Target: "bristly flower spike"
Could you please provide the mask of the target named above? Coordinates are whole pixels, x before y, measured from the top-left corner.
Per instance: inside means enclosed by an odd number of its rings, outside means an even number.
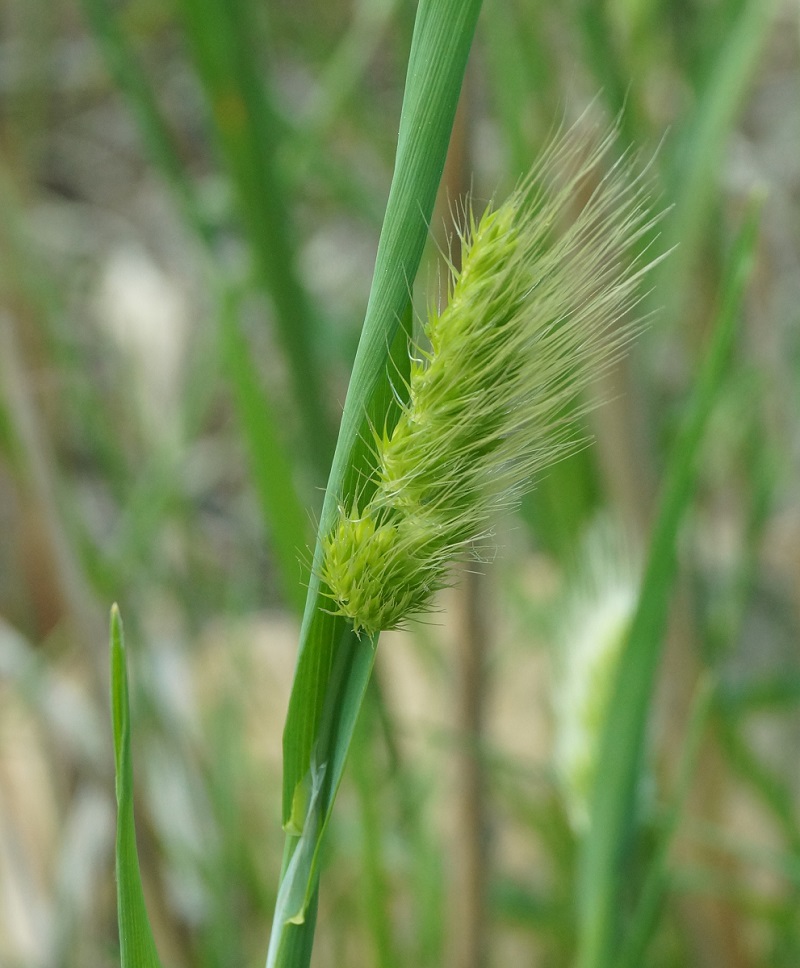
[[[336,613],[350,618],[356,630],[372,634],[402,625],[410,615],[427,609],[435,592],[448,584],[448,565],[489,535],[490,522],[498,511],[515,505],[535,474],[576,447],[568,435],[568,410],[588,383],[617,357],[637,326],[629,317],[640,297],[640,279],[655,263],[646,254],[630,255],[655,226],[645,178],[635,175],[628,155],[614,160],[615,132],[587,139],[576,126],[552,142],[528,176],[502,205],[488,208],[479,219],[468,208],[466,228],[460,231],[461,270],[451,269],[447,305],[440,311],[432,306],[423,330],[430,348],[416,347],[411,359],[408,399],[392,432],[375,435],[374,489],[368,498],[340,508],[337,521],[324,540],[321,574]]]
[[[584,835],[589,825],[591,796],[596,774],[599,746],[608,713],[616,671],[640,594],[642,563],[639,551],[618,524],[608,518],[598,518],[585,532],[576,562],[557,607],[557,616],[554,625],[554,688],[553,692],[554,734],[554,764],[570,822],[576,835]]]

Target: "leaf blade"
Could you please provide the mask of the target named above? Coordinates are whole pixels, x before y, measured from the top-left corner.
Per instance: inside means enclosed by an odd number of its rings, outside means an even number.
[[[133,775],[130,742],[130,715],[124,634],[120,613],[116,603],[111,609],[110,630],[111,703],[115,762],[116,794],[118,811],[115,853],[116,861],[118,923],[119,930],[121,966],[125,968],[162,968],[151,929],[144,897],[136,843],[133,797]]]
[[[757,234],[759,207],[756,199],[737,238],[731,257],[709,351],[705,358],[688,407],[687,417],[672,453],[653,534],[640,598],[620,660],[601,738],[590,829],[584,843],[580,863],[578,889],[578,968],[606,968],[611,962],[620,922],[620,893],[624,862],[634,826],[637,775],[642,756],[649,705],[661,655],[671,588],[677,568],[675,535],[691,498],[698,452],[713,406],[719,394],[735,338],[737,320],[750,269]]]
[[[299,653],[284,734],[283,825],[296,825],[300,814],[314,824],[316,845],[302,872],[306,880],[305,921],[290,925],[276,910],[268,966],[307,965],[311,950],[318,883],[317,862],[319,849],[342,774],[359,711],[372,670],[377,639],[358,638],[347,621],[331,614],[319,576],[322,538],[331,527],[339,502],[348,501],[368,480],[371,427],[383,427],[392,396],[390,359],[396,359],[399,346],[405,351],[410,319],[411,287],[419,267],[443,167],[466,64],[482,0],[422,0],[418,6],[398,138],[397,155],[362,334],[357,351],[323,507],[300,640]],[[290,830],[283,873],[302,874],[290,865],[301,838]],[[322,764],[326,769],[323,790],[315,802],[312,796],[314,770]],[[310,819],[309,808],[317,813]]]

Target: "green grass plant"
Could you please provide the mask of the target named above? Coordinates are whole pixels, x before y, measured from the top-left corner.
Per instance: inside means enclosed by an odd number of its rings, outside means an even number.
[[[721,161],[728,146],[732,124],[742,108],[742,101],[760,57],[778,6],[773,0],[751,0],[746,4],[727,4],[730,12],[726,40],[702,67],[707,75],[693,111],[676,137],[670,173],[669,195],[675,200],[674,214],[670,224],[671,241],[678,244],[672,266],[664,264],[658,284],[667,312],[677,319],[684,306],[682,299],[687,287],[676,285],[676,281],[687,277],[700,257],[702,245],[713,210],[716,194],[714,189]]]
[[[739,234],[719,297],[719,309],[709,349],[690,400],[681,433],[676,441],[665,480],[638,603],[615,676],[607,718],[603,730],[598,760],[605,768],[597,775],[592,803],[590,831],[583,848],[579,887],[580,914],[577,964],[582,968],[602,968],[613,963],[621,929],[624,860],[636,831],[636,787],[642,759],[645,735],[659,661],[662,653],[670,593],[677,569],[677,536],[692,495],[700,445],[731,359],[757,235],[759,205],[754,204]]]
[[[410,289],[421,259],[480,3],[423,3],[419,6],[411,49],[394,172],[365,320],[348,390],[337,445],[320,520],[319,535],[301,633],[299,655],[284,735],[284,825],[288,835],[283,871],[270,944],[269,965],[303,965],[310,959],[317,891],[319,851],[375,658],[375,641],[357,635],[351,624],[331,613],[318,575],[322,559],[321,538],[330,531],[339,501],[348,502],[362,485],[361,478],[370,461],[369,428],[383,422],[392,397],[390,356],[404,349],[410,334],[400,323],[409,321]]]
[[[507,0],[337,0],[316,4],[80,0],[8,0],[0,125],[0,613],[0,926],[0,964],[97,968],[115,961],[115,927],[124,968],[239,968],[244,964],[458,968],[541,963],[556,968],[793,968],[800,963],[800,818],[791,752],[800,704],[796,562],[797,509],[796,166],[787,150],[796,125],[797,11],[785,0]],[[612,699],[588,723],[586,775],[596,777],[589,816],[576,825],[559,760],[551,670],[591,524],[604,516],[619,520],[650,561],[632,629],[617,657]],[[117,267],[148,265],[177,309],[175,369],[163,426],[143,418],[141,376],[125,342],[149,295]],[[560,122],[567,131],[590,103],[589,115],[618,119],[606,153],[570,195],[570,164],[525,176]],[[489,630],[477,678],[486,717],[475,732],[458,716],[465,589],[449,561],[461,558],[484,575],[476,625]],[[564,240],[592,197],[613,203],[631,179],[630,218],[597,219],[615,238],[586,262]],[[461,931],[465,857],[480,858],[480,931]],[[640,156],[666,219],[650,232],[634,204]],[[486,809],[471,829],[461,823],[470,764],[478,763]],[[111,622],[112,743],[101,744],[108,694],[103,601],[121,603]],[[463,164],[463,177],[440,179],[451,139]],[[570,283],[586,297],[559,312],[551,295]],[[453,253],[438,231],[447,209],[457,212]],[[575,169],[597,143],[573,130]],[[600,295],[600,282],[629,281],[621,303]],[[759,224],[749,185],[771,182]],[[528,391],[545,370],[555,394],[539,402]],[[551,364],[563,338],[574,356],[563,372]],[[652,275],[627,276],[669,249]],[[604,310],[622,325],[603,336]],[[345,402],[338,446],[331,424]],[[117,905],[109,888],[116,855]],[[461,275],[446,265],[463,251]]]
[[[130,708],[128,694],[127,661],[123,628],[119,610],[115,604],[111,613],[110,649],[111,671],[111,700],[118,813],[116,845],[116,875],[121,964],[123,968],[161,968],[146,908],[139,866],[134,818],[133,770],[131,750]]]
[[[270,296],[276,325],[289,366],[293,392],[292,401],[300,419],[309,459],[321,481],[326,471],[332,437],[329,418],[323,398],[321,366],[314,349],[314,320],[310,302],[297,273],[289,207],[286,203],[286,191],[277,166],[280,131],[277,118],[251,50],[261,36],[261,58],[265,51],[254,3],[229,4],[218,0],[186,0],[181,7],[193,56],[237,196],[240,216],[250,238],[256,271]]]
[[[287,837],[267,966],[308,964],[311,956],[319,885],[320,852],[374,663],[378,636],[428,606],[433,593],[447,584],[446,565],[483,534],[493,513],[515,500],[535,471],[562,449],[557,432],[565,405],[617,350],[626,332],[608,330],[636,304],[645,262],[624,270],[625,257],[654,227],[640,189],[619,160],[610,175],[598,173],[588,203],[559,246],[549,238],[565,204],[605,158],[614,142],[609,137],[555,190],[549,183],[583,150],[578,140],[559,143],[508,202],[471,221],[462,238],[461,268],[453,276],[447,309],[432,311],[419,361],[405,356],[411,336],[411,289],[422,253],[479,6],[423,3],[418,9],[398,142],[397,158],[367,311],[320,521],[284,738],[284,825]],[[620,869],[634,813],[634,790],[675,560],[675,535],[691,494],[692,468],[723,375],[756,231],[752,216],[736,250],[710,360],[699,381],[687,428],[676,447],[637,612],[620,665],[599,759],[616,765],[599,775],[582,870],[578,964],[585,968],[609,965],[618,929]],[[242,20],[217,8],[201,9],[187,0],[185,10],[199,68],[279,318],[308,318],[287,250],[270,248],[281,214],[247,207],[247,199],[265,191],[252,174],[258,169],[274,187],[275,151],[264,92],[242,53],[246,38]],[[378,828],[362,778],[367,876],[373,887],[376,948],[387,959],[391,948],[382,896]],[[236,385],[247,428],[253,437],[260,401],[253,380],[240,376]],[[247,350],[234,328],[227,326],[224,339],[234,372],[246,373]],[[287,525],[276,544],[284,568],[299,531],[289,500]],[[286,344],[295,374],[303,372],[309,361],[302,341]],[[304,420],[319,429],[322,417],[312,394]],[[264,499],[283,522],[280,486]],[[278,459],[279,477],[287,481],[291,470]],[[259,121],[252,128],[240,120],[239,111]],[[557,191],[551,208],[546,192]]]
[[[632,968],[643,963],[673,874],[669,864],[669,852],[684,813],[705,730],[707,729],[715,698],[714,684],[708,678],[700,682],[693,702],[680,762],[675,796],[659,826],[659,842],[637,900],[635,910],[620,950],[612,963],[618,968]]]
[[[282,577],[282,590],[298,609],[302,609],[302,575],[298,566],[298,551],[308,546],[309,534],[308,519],[300,499],[302,473],[289,461],[287,435],[279,430],[276,414],[281,410],[277,397],[268,395],[258,373],[242,327],[241,312],[243,285],[219,268],[215,227],[205,212],[196,187],[189,179],[152,87],[123,28],[106,0],[84,0],[84,8],[109,68],[133,112],[148,155],[169,186],[188,225],[206,250],[206,273],[211,280],[219,332],[220,355],[226,367],[243,434],[249,452],[252,477]],[[321,457],[326,452],[321,440],[328,422],[323,418],[314,379],[309,377],[306,340],[302,320],[308,319],[307,301],[291,267],[294,257],[290,251],[280,208],[263,212],[260,203],[254,211],[246,190],[259,190],[245,180],[242,210],[250,213],[255,244],[278,233],[274,246],[266,245],[258,253],[265,280],[278,287],[274,294],[276,307],[299,370],[295,384],[304,399],[308,452]],[[265,151],[271,160],[274,150],[269,139],[277,137],[277,132],[262,132],[242,147],[232,134],[228,149],[239,160],[244,179],[249,167],[245,152]],[[198,57],[206,57],[204,77],[211,86],[215,80],[213,52],[202,46],[202,37],[197,37]],[[264,98],[250,69],[243,78],[251,98]],[[195,27],[201,31],[205,21],[189,2],[185,16],[196,15]],[[262,197],[281,197],[282,188],[275,185]],[[150,507],[158,500],[149,492],[145,501]],[[229,29],[229,33],[242,26],[236,21]],[[221,5],[218,16],[228,17]]]

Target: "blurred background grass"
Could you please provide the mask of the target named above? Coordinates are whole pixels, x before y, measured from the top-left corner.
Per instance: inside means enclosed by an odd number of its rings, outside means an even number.
[[[392,163],[415,4],[401,0],[307,3],[6,0],[0,18],[0,966],[114,965],[113,785],[106,663],[108,604],[121,602],[131,654],[140,853],[155,932],[165,964],[222,968],[263,959],[280,866],[280,738],[292,673],[307,558],[367,295]],[[628,933],[646,939],[633,965],[724,967],[800,965],[800,824],[796,754],[800,732],[800,488],[800,271],[800,29],[796,4],[774,0],[485,0],[434,232],[465,185],[479,201],[510,190],[558,120],[575,118],[592,98],[649,160],[668,215],[662,245],[677,244],[644,308],[658,310],[649,329],[595,392],[609,402],[587,420],[594,444],[549,472],[516,520],[499,525],[502,552],[479,591],[480,619],[456,589],[430,623],[383,637],[376,675],[328,839],[315,965],[570,965],[575,957],[578,840],[560,765],[554,683],[571,634],[564,603],[581,585],[597,516],[611,518],[632,549],[646,547],[660,483],[715,315],[729,254],[754,187],[767,192],[733,354],[703,447],[697,487],[679,538],[679,570],[644,770],[644,833],[623,874]],[[482,630],[477,666],[459,645],[477,623]],[[422,279],[435,280],[435,247]]]

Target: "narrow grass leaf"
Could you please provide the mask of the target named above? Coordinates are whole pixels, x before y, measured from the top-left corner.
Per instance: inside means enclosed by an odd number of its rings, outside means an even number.
[[[549,129],[551,113],[557,114],[560,96],[556,88],[555,48],[545,39],[542,19],[521,13],[515,4],[493,4],[488,8],[482,21],[484,55],[487,60],[486,80],[490,97],[507,145],[511,172],[522,173],[529,167],[532,145],[531,114],[537,119],[548,117],[545,127]]]
[[[635,828],[636,786],[648,716],[661,652],[671,590],[676,570],[676,541],[680,523],[691,499],[700,444],[726,372],[754,250],[758,223],[758,205],[753,203],[733,249],[708,352],[689,402],[685,423],[673,449],[651,541],[649,556],[639,601],[617,671],[609,712],[601,739],[598,771],[591,811],[591,826],[583,846],[579,876],[579,905],[578,968],[605,968],[611,963],[619,934],[624,863]]]
[[[786,670],[775,676],[743,683],[727,684],[719,690],[718,703],[724,715],[736,718],[755,712],[793,712],[800,703],[800,674],[795,670]]]
[[[480,3],[424,0],[419,5],[398,142],[397,161],[381,237],[367,313],[347,395],[338,442],[322,512],[319,534],[327,535],[337,512],[337,503],[353,494],[370,461],[370,425],[382,424],[394,374],[388,363],[393,345],[406,348],[407,335],[399,324],[408,316],[411,288],[428,234],[428,224],[441,174],[461,83]],[[299,658],[284,736],[284,823],[289,823],[296,791],[310,774],[312,750],[317,740],[334,657],[349,648],[359,658],[362,672],[372,665],[366,640],[357,640],[348,623],[329,614],[329,601],[321,596],[319,567],[313,569],[301,637]],[[322,551],[318,543],[315,557],[318,566]]]
[[[323,73],[318,79],[315,92],[301,119],[304,139],[312,138],[306,144],[307,149],[321,150],[319,136],[333,125],[350,99],[356,94],[380,43],[386,32],[397,5],[397,0],[358,0],[354,7],[352,20],[346,33],[326,63]]]
[[[742,734],[742,724],[731,721],[724,711],[720,710],[721,714],[717,722],[718,735],[734,771],[744,785],[748,787],[774,818],[795,855],[800,857],[800,823],[797,816],[796,799],[790,783],[773,769],[762,761],[749,742]]]
[[[215,124],[217,137],[238,198],[240,216],[251,243],[258,277],[271,298],[277,328],[289,367],[294,403],[298,411],[308,458],[321,484],[328,467],[334,433],[324,404],[320,362],[314,350],[312,329],[314,320],[309,299],[298,275],[290,213],[276,159],[281,135],[277,116],[262,80],[264,49],[256,60],[257,25],[250,3],[230,3],[225,0],[184,0],[180,3],[193,56]]]
[[[133,775],[130,738],[130,716],[125,644],[122,622],[118,607],[114,605],[111,611],[110,636],[111,700],[116,778],[116,795],[118,810],[116,844],[117,905],[122,968],[161,968],[145,904],[136,844],[133,795]]]
[[[385,859],[387,835],[391,833],[383,819],[383,791],[375,770],[375,739],[379,736],[376,704],[372,695],[365,707],[353,742],[351,756],[352,771],[358,796],[361,833],[362,871],[362,899],[372,940],[372,964],[377,968],[395,968],[401,963],[394,936],[391,900]]]
[[[629,143],[633,143],[635,131],[640,128],[637,118],[637,106],[630,90],[621,46],[618,42],[617,33],[612,22],[610,5],[602,0],[581,0],[578,9],[578,20],[583,32],[586,61],[602,91],[611,115],[619,118],[623,139]]]
[[[276,421],[274,412],[265,399],[248,344],[242,331],[235,295],[225,289],[220,295],[221,337],[222,349],[240,424],[246,441],[251,475],[269,533],[271,550],[278,570],[285,599],[298,614],[302,612],[307,577],[301,569],[301,558],[311,539],[309,520],[300,503],[292,466]]]
[[[158,106],[150,81],[138,62],[129,40],[112,8],[111,0],[81,0],[81,4],[95,40],[101,51],[110,74],[127,101],[136,121],[147,152],[156,168],[166,180],[174,194],[186,221],[200,237],[210,242],[212,229],[203,216],[192,185],[186,176],[184,167],[175,147],[167,124]]]
[[[387,403],[392,399],[394,374],[390,360],[407,347],[408,334],[402,323],[408,319],[412,286],[428,236],[428,227],[443,167],[466,63],[481,3],[477,0],[421,0],[417,12],[400,125],[395,169],[381,236],[366,316],[352,374],[320,522],[320,538],[330,531],[340,500],[351,500],[369,465],[371,426],[383,426]],[[291,916],[305,919],[300,924],[288,923],[276,910],[268,964],[299,966],[310,956],[313,922],[308,913],[316,906],[318,849],[341,778],[348,749],[374,661],[375,639],[357,636],[347,621],[331,614],[318,576],[323,547],[318,539],[300,641],[300,649],[284,735],[284,823],[289,833],[283,876],[287,875],[307,824],[314,824],[318,845],[313,857],[304,867],[306,905]],[[320,799],[313,801],[313,778],[320,764],[326,764]]]
[[[127,101],[138,125],[146,151],[172,191],[185,222],[203,243],[209,256],[207,272],[215,298],[223,354],[243,437],[247,448],[251,471],[286,599],[298,611],[302,610],[304,599],[302,584],[304,577],[298,562],[310,539],[307,519],[296,488],[285,440],[276,423],[274,402],[267,399],[242,333],[236,309],[238,302],[234,288],[216,268],[214,229],[204,216],[195,187],[187,175],[148,78],[141,67],[129,39],[106,0],[82,0],[84,11],[110,72]],[[168,477],[147,489],[143,499],[149,509],[160,507],[158,488],[162,492],[172,478]],[[137,513],[135,540],[149,545],[147,534],[143,532],[143,515]],[[152,527],[161,520],[159,515],[148,514]]]
[[[647,947],[656,925],[660,908],[668,886],[671,872],[668,863],[669,851],[683,815],[702,740],[713,705],[715,694],[713,681],[708,677],[701,680],[694,698],[679,766],[677,788],[675,796],[661,829],[655,856],[651,862],[637,905],[636,910],[619,956],[614,963],[615,968],[639,968],[644,962]]]
[[[677,140],[677,146],[671,162],[669,194],[676,201],[670,222],[670,243],[677,244],[675,256],[663,265],[654,287],[659,299],[667,300],[666,311],[670,320],[678,317],[683,307],[682,298],[689,291],[683,281],[694,266],[717,194],[717,188],[732,127],[741,108],[779,5],[779,0],[745,0],[727,35],[719,41],[716,55],[708,70],[708,81],[699,93],[695,109]]]

